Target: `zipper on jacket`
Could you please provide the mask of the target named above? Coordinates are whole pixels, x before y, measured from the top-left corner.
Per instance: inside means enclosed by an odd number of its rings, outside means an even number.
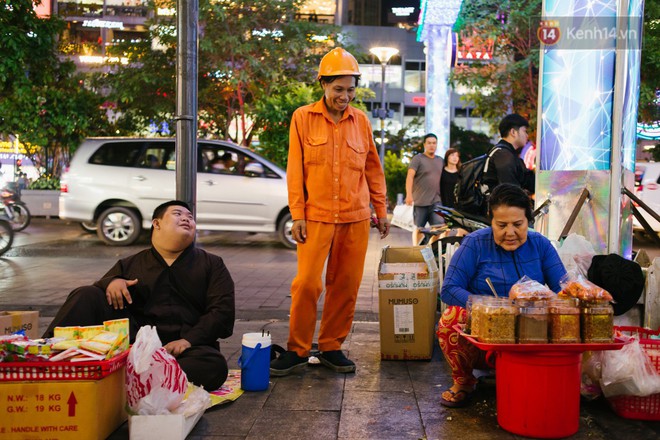
[[[513,251],[511,252],[513,261],[514,267],[518,276],[518,280],[520,280],[521,276],[517,266],[515,255],[515,251]]]

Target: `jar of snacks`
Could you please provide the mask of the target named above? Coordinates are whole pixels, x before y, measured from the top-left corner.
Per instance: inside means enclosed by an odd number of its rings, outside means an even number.
[[[490,298],[482,295],[469,295],[466,304],[467,319],[465,329],[465,333],[473,335],[479,335],[473,331],[474,325],[473,327],[473,322],[472,318],[473,314],[473,310],[476,304],[477,309],[484,299]]]
[[[613,341],[613,309],[611,304],[606,300],[594,300],[592,301],[583,301],[581,308],[581,327],[582,341],[585,343],[605,343]]]
[[[515,343],[515,328],[517,311],[517,307],[507,298],[503,298],[486,297],[478,304],[473,304],[472,309],[472,329],[477,338],[482,342],[499,344],[506,343]]]
[[[528,301],[516,301],[516,305],[519,306],[517,320],[517,341],[520,343],[525,343],[544,344],[548,342],[548,313],[547,302],[542,300],[538,301]]]
[[[549,330],[550,343],[578,343],[581,341],[580,330],[580,310],[577,298],[557,298],[548,302]]]

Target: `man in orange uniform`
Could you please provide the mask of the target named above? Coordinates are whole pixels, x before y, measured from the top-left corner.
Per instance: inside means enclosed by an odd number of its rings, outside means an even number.
[[[307,363],[316,325],[318,300],[324,288],[322,275],[326,260],[325,299],[318,340],[320,362],[338,373],[353,373],[356,365],[343,354],[340,347],[350,331],[369,238],[371,203],[376,211],[381,239],[389,234],[386,206],[386,188],[384,174],[374,142],[372,128],[366,114],[350,106],[360,75],[357,60],[344,49],[336,48],[324,56],[319,67],[318,79],[325,96],[318,102],[298,108],[294,113],[291,121],[287,176],[290,211],[293,217],[292,236],[297,241],[298,271],[292,285],[292,301],[290,313],[290,328],[287,351],[271,362],[270,370],[271,376],[284,376],[304,367]]]

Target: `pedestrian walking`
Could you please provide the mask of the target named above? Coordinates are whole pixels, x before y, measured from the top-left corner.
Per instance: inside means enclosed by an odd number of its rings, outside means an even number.
[[[406,195],[405,204],[414,206],[413,215],[415,227],[412,233],[413,246],[419,244],[423,234],[418,230],[428,225],[435,225],[443,223],[442,218],[434,210],[435,206],[441,202],[440,191],[440,184],[444,161],[441,157],[435,155],[437,148],[437,135],[428,132],[423,139],[423,153],[415,155],[412,159],[409,166],[406,179]]]
[[[491,189],[502,183],[510,183],[520,187],[529,193],[534,195],[535,188],[534,173],[526,168],[523,161],[519,156],[520,152],[527,143],[529,122],[523,116],[516,114],[509,114],[503,118],[499,125],[499,131],[502,138],[493,148],[497,150],[490,157],[488,169],[484,175],[484,183]]]

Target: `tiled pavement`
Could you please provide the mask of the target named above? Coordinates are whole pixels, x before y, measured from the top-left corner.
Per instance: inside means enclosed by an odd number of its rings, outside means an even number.
[[[392,236],[381,242],[375,232],[371,236],[364,277],[358,300],[355,324],[343,348],[357,364],[357,374],[346,375],[336,374],[321,366],[309,366],[303,373],[281,378],[272,378],[269,390],[262,392],[246,392],[235,402],[208,410],[188,438],[201,439],[454,439],[519,439],[497,426],[495,391],[493,385],[481,384],[475,403],[467,409],[448,410],[439,404],[439,394],[451,384],[448,368],[437,348],[431,361],[380,361],[376,272],[378,256],[383,245],[409,245],[409,233],[394,228]],[[94,237],[83,234],[77,227],[58,220],[36,219],[25,233],[19,234],[14,248],[6,258],[0,259],[0,309],[20,310],[30,307],[40,310],[42,315],[41,326],[46,326],[70,289],[97,279],[119,258],[145,246],[145,239],[136,247],[118,249],[99,245]],[[199,244],[223,257],[231,272],[237,287],[237,319],[234,336],[222,341],[222,350],[232,368],[237,368],[242,333],[269,330],[275,343],[285,344],[288,331],[289,286],[295,271],[295,253],[281,249],[269,236],[233,234],[200,233]],[[660,423],[634,421],[618,418],[603,401],[589,402],[582,401],[579,432],[570,438],[577,440],[618,439],[650,440],[660,438]],[[110,438],[115,439],[128,438],[128,429],[125,423]]]

